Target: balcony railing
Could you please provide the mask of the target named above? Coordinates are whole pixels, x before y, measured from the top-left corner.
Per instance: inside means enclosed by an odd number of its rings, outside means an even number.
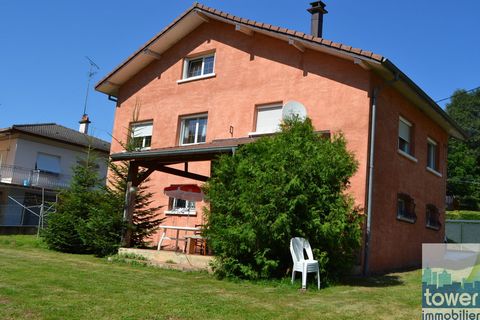
[[[16,166],[6,165],[0,165],[0,182],[3,183],[20,185],[25,186],[32,186],[51,189],[59,189],[68,187],[71,177],[70,175],[60,174],[45,172],[38,170],[29,169]]]

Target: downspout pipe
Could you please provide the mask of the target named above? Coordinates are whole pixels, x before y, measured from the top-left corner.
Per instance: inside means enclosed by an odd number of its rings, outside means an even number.
[[[364,276],[367,276],[369,273],[369,261],[371,230],[372,205],[373,191],[373,177],[374,165],[375,143],[376,116],[376,111],[377,99],[379,88],[374,88],[372,96],[371,117],[370,121],[371,125],[370,134],[370,150],[369,155],[368,178],[367,208],[366,234],[365,235],[365,247],[364,270]]]
[[[369,275],[370,249],[371,231],[373,203],[374,167],[375,146],[376,126],[376,113],[378,96],[380,92],[386,85],[390,85],[399,80],[399,74],[395,72],[394,78],[380,86],[373,89],[371,101],[370,138],[369,144],[370,144],[369,156],[368,175],[368,182],[367,205],[367,219],[366,224],[364,264],[364,268],[363,272],[364,276]]]

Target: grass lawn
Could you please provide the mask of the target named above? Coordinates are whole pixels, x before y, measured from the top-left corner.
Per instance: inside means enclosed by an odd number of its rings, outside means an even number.
[[[305,294],[299,291],[300,281],[291,286],[288,280],[259,283],[244,281],[219,281],[207,273],[166,270],[145,266],[114,262],[86,255],[75,255],[53,252],[44,248],[43,244],[31,236],[0,236],[0,319],[161,319],[374,319],[421,319],[421,270],[402,273],[395,273],[380,277],[350,280],[342,284],[317,291],[312,284]]]
[[[473,211],[459,210],[455,210],[453,211],[447,211],[446,214],[446,219],[459,220],[480,220],[480,211]]]

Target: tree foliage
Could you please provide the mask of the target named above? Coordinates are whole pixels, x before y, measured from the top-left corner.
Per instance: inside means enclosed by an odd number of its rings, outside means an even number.
[[[58,194],[58,200],[55,206],[55,212],[49,214],[46,231],[45,229],[43,236],[48,246],[52,249],[64,252],[77,253],[92,253],[101,256],[113,253],[118,249],[122,227],[121,204],[106,188],[98,176],[98,159],[94,156],[93,152],[89,147],[84,158],[73,169],[74,173],[69,187]]]
[[[297,236],[307,238],[310,242],[314,251],[315,258],[319,260],[323,277],[333,278],[351,269],[360,246],[361,232],[361,216],[353,204],[353,198],[347,194],[349,180],[356,170],[357,164],[352,154],[347,151],[345,139],[340,135],[327,139],[315,133],[310,120],[303,122],[294,119],[286,121],[282,128],[282,132],[276,135],[262,138],[239,148],[234,156],[223,156],[214,164],[212,178],[205,184],[205,192],[211,208],[206,210],[207,226],[205,233],[216,256],[214,271],[218,276],[237,277],[254,279],[285,275],[292,263],[289,248],[290,239]]]
[[[138,188],[136,193],[133,217],[132,226],[125,226],[132,228],[131,246],[136,247],[144,247],[148,245],[148,238],[155,233],[164,219],[158,217],[158,212],[161,207],[152,206],[154,193],[150,192],[147,186],[148,182],[147,178]],[[123,161],[118,163],[111,162],[109,166],[110,167],[109,188],[114,196],[124,201],[127,186],[128,162]],[[145,169],[140,169],[139,174],[143,173]],[[131,150],[131,147],[126,147],[127,150]]]
[[[480,88],[471,92],[467,92],[464,90],[459,90],[454,93],[451,100],[446,109],[450,117],[458,123],[467,134],[468,138],[464,141],[451,138],[449,142],[448,165],[448,177],[447,190],[449,194],[457,197],[460,201],[460,207],[464,209],[478,210],[480,205]]]
[[[148,238],[157,231],[158,227],[165,219],[159,217],[158,213],[161,207],[153,206],[153,199],[154,193],[149,190],[148,186],[149,179],[147,178],[138,186],[135,198],[135,202],[132,225],[126,225],[125,228],[132,228],[132,236],[130,245],[134,247],[143,247],[148,246]],[[110,173],[109,178],[109,189],[115,197],[124,201],[127,188],[127,182],[129,163],[128,161],[123,161],[119,162],[109,162]],[[138,147],[134,142],[132,129],[130,126],[127,130],[126,142],[117,141],[127,152],[138,151]],[[134,110],[132,116],[132,122],[137,122],[139,117],[140,108],[141,106],[139,101],[136,101]],[[141,168],[138,173],[140,177],[146,170]]]

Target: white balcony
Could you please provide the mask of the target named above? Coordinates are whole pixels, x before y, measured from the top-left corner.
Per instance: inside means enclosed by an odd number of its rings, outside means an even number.
[[[51,173],[33,169],[29,169],[16,166],[6,165],[0,165],[0,183],[20,185],[23,186],[31,186],[50,189],[60,189],[68,187],[71,177],[70,175]]]

